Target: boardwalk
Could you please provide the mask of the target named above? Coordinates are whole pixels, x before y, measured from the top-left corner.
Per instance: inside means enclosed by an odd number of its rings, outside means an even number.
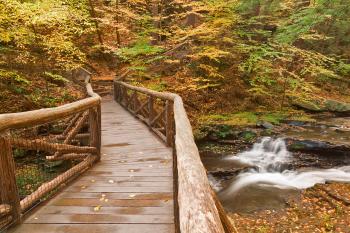
[[[85,233],[110,232],[147,233],[175,232],[174,220],[173,165],[172,150],[151,133],[145,125],[136,119],[115,102],[111,100],[105,99],[102,105],[102,160],[67,187],[58,195],[46,203],[30,216],[13,232],[30,233],[70,232],[75,233],[81,232]]]

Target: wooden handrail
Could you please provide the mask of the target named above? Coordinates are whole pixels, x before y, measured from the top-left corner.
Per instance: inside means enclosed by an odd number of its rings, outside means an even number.
[[[172,93],[166,92],[159,92],[151,90],[146,88],[134,86],[131,85],[121,81],[114,81],[115,84],[118,84],[123,86],[130,90],[132,90],[157,98],[165,100],[169,100],[174,101],[176,97],[180,97],[177,95]]]
[[[86,91],[90,97],[85,99],[68,104],[61,106],[52,108],[48,108],[31,111],[17,113],[1,114],[0,117],[0,132],[9,129],[13,129],[25,127],[29,127],[34,125],[45,124],[53,121],[59,119],[69,116],[75,113],[81,112],[100,105],[101,101],[101,97],[97,94],[93,92],[90,81],[90,77],[85,80],[86,86]]]
[[[175,124],[175,130],[170,131],[166,130],[166,133],[171,133],[174,140],[173,148],[176,158],[177,182],[176,187],[178,211],[178,222],[181,233],[221,233],[225,232],[224,227],[221,221],[219,213],[214,200],[209,182],[207,178],[206,171],[201,161],[198,149],[195,143],[190,123],[181,97],[172,93],[161,93],[140,87],[136,87],[120,81],[114,81],[114,94],[115,100],[119,102],[133,114],[141,119],[145,116],[136,115],[134,110],[129,107],[129,103],[123,103],[132,101],[132,98],[127,95],[128,90],[139,92],[150,97],[149,99],[153,104],[153,99],[157,98],[164,101],[171,101],[171,105],[167,104],[167,106],[171,106],[173,112],[172,116]],[[165,127],[171,129],[171,122],[167,122]],[[165,137],[160,137],[165,141]],[[170,114],[168,111],[168,119]],[[153,117],[147,116],[151,119]],[[143,121],[147,123],[146,119]]]
[[[85,84],[88,97],[84,99],[72,103],[57,107],[17,113],[3,114],[0,115],[0,216],[0,231],[10,224],[16,224],[21,222],[21,216],[26,210],[34,205],[42,198],[57,188],[63,183],[71,179],[92,165],[92,163],[100,159],[101,143],[101,97],[93,91],[90,81],[91,79],[91,74],[86,72]],[[58,160],[77,159],[83,160],[79,163],[74,165],[69,169],[48,182],[43,183],[40,187],[20,201],[16,178],[16,168],[13,154],[13,148],[22,148],[25,150],[36,150],[49,152],[53,152],[54,156],[47,156],[48,159]],[[25,128],[29,128],[61,120],[68,117],[72,118],[67,122],[67,127],[62,134],[54,138],[57,140],[61,139],[63,142],[56,142],[46,141],[42,138],[36,139],[17,136],[10,130]],[[72,141],[77,139],[77,135],[83,136],[89,138],[89,145],[84,146],[70,145]],[[89,132],[78,133],[88,125]]]

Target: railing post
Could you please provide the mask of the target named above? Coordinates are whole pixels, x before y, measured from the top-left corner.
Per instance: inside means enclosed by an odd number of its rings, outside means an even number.
[[[132,106],[132,110],[135,111],[137,110],[137,91],[134,91],[132,102],[133,102]]]
[[[89,119],[90,139],[90,146],[95,147],[96,147],[97,151],[98,162],[101,158],[101,105],[98,105],[96,109],[92,108],[93,109],[89,109]]]
[[[0,196],[1,204],[7,204],[11,206],[11,215],[14,223],[17,224],[21,222],[21,213],[20,200],[16,182],[15,171],[15,165],[12,152],[12,147],[9,141],[5,136],[0,134]]]
[[[119,98],[118,94],[119,96],[118,84],[115,82],[113,82],[113,86],[114,88],[113,89],[114,99],[117,103]]]
[[[152,122],[155,116],[154,105],[154,98],[153,96],[149,96],[148,103],[149,116],[148,117],[148,123],[149,127],[152,127]]]
[[[128,91],[126,87],[123,87],[123,98],[125,103],[124,106],[128,106],[129,101],[128,92],[127,94]]]
[[[174,112],[173,106],[174,106],[172,101],[168,100],[167,99],[166,104],[166,141],[167,145],[171,147],[172,145],[173,147],[174,139],[174,121],[173,110]]]
[[[101,108],[101,102],[99,102],[99,104],[97,108],[97,116],[98,134],[97,149],[99,158],[101,158],[101,154],[102,140],[102,125]]]

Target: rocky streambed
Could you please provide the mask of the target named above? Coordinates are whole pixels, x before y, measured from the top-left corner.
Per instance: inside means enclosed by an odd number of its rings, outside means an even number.
[[[261,123],[254,127],[247,127],[211,126],[205,139],[198,143],[200,149],[202,160],[208,171],[208,175],[212,185],[237,228],[237,232],[295,232],[291,228],[299,232],[350,232],[349,206],[350,186],[350,118],[331,118],[327,119],[320,119],[317,124],[313,123],[290,121],[275,127],[268,123]],[[317,228],[307,228],[313,225]]]

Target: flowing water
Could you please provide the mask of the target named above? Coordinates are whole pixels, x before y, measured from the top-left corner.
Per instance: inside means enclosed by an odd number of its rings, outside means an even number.
[[[293,155],[289,152],[283,139],[274,139],[269,137],[265,137],[259,142],[254,144],[252,149],[248,151],[240,153],[238,155],[225,158],[228,163],[234,163],[238,166],[244,166],[251,167],[242,172],[220,190],[221,187],[215,183],[215,179],[210,177],[212,183],[219,192],[219,196],[225,207],[234,212],[249,212],[261,209],[271,209],[285,206],[287,199],[298,196],[299,190],[311,187],[318,183],[324,183],[327,181],[350,182],[350,166],[346,166],[329,169],[323,169],[311,168],[296,170],[291,170],[290,165],[293,160]]]

